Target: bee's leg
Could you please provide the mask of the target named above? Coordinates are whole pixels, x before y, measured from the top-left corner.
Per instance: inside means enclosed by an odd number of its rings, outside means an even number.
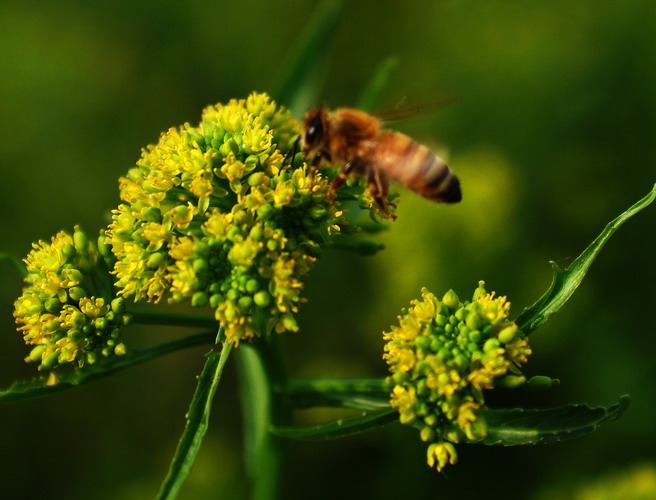
[[[374,199],[381,209],[385,214],[395,220],[396,216],[388,210],[388,203],[387,199],[389,186],[387,178],[377,169],[371,168],[369,174],[369,185]],[[393,204],[389,204],[391,206],[396,206]]]
[[[355,160],[351,160],[345,164],[331,184],[330,189],[330,199],[332,200],[334,197],[337,189],[342,185],[349,175],[356,168],[356,164]]]
[[[284,165],[290,158],[291,156],[291,162],[293,167],[293,163],[298,150],[298,146],[300,141],[300,136],[298,136],[296,140],[294,142],[292,146],[287,152],[283,160],[282,164]]]
[[[318,151],[313,158],[310,167],[310,175],[311,185],[314,185],[314,180],[316,172],[320,164],[323,159],[330,160],[330,156],[326,152],[322,151]]]

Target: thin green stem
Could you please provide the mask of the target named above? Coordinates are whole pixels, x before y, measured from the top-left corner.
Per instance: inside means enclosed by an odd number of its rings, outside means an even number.
[[[133,323],[138,324],[163,325],[172,326],[182,326],[202,328],[218,328],[218,322],[213,316],[209,315],[182,314],[174,313],[146,312],[130,312]]]
[[[247,471],[252,480],[252,498],[256,500],[273,500],[279,497],[280,491],[281,468],[283,445],[282,439],[270,433],[270,427],[288,425],[290,418],[291,410],[284,396],[287,377],[279,345],[278,337],[274,334],[259,340],[253,344],[244,344],[238,351],[240,382],[240,390],[244,419],[245,462]]]

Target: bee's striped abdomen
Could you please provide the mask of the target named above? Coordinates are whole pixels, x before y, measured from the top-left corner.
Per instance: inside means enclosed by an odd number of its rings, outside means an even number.
[[[385,132],[380,135],[378,143],[374,147],[372,153],[374,161],[374,167],[378,167],[393,180],[405,186],[423,196],[437,202],[455,203],[462,199],[459,180],[453,172],[441,159],[436,156],[425,146],[400,133]]]

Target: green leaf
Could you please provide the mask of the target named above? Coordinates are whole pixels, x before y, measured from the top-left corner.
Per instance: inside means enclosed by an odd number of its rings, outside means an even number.
[[[527,334],[535,330],[545,322],[564,305],[581,283],[590,266],[612,234],[627,220],[653,202],[656,197],[656,184],[650,193],[608,224],[598,237],[563,271],[555,262],[551,262],[554,273],[551,286],[541,298],[531,306],[525,309],[515,321],[523,331]]]
[[[57,376],[54,384],[48,375],[35,378],[31,380],[14,382],[8,389],[0,391],[0,402],[6,402],[46,396],[59,392],[75,388],[85,384],[116,373],[136,365],[184,348],[208,343],[214,341],[215,332],[206,332],[189,336],[185,338],[161,344],[151,348],[138,351],[132,351],[125,355],[92,365],[88,365],[80,369]]]
[[[364,412],[361,416],[343,418],[323,424],[311,426],[299,427],[276,427],[272,426],[269,431],[274,434],[283,437],[300,440],[326,440],[339,438],[363,432],[378,427],[380,427],[392,422],[398,421],[398,412],[396,409],[387,407],[371,412]]]
[[[480,414],[486,419],[488,426],[488,436],[480,442],[487,445],[496,445],[509,446],[535,444],[548,444],[581,437],[594,431],[602,424],[618,419],[628,408],[630,401],[629,395],[621,397],[618,403],[610,407],[597,407],[593,408],[583,404],[573,404],[557,408],[543,409],[509,409],[499,410],[489,409],[481,410]]]
[[[392,73],[398,65],[398,59],[394,57],[388,57],[381,62],[376,69],[373,77],[364,88],[357,102],[357,107],[365,111],[370,112],[374,110],[379,100],[380,96],[388,81]]]
[[[0,263],[5,262],[24,278],[28,275],[27,270],[23,262],[8,254],[0,252]]]
[[[161,487],[157,499],[172,499],[176,497],[183,483],[187,477],[195,460],[208,426],[211,404],[219,382],[223,369],[232,349],[231,345],[223,343],[222,352],[211,351],[207,356],[206,362],[198,380],[198,384],[186,416],[187,422],[169,469],[168,473]],[[224,340],[221,329],[220,331],[221,340]]]
[[[311,20],[307,24],[301,40],[292,56],[288,59],[281,72],[282,78],[276,90],[273,94],[278,102],[288,107],[296,114],[308,107],[306,103],[301,103],[302,99],[308,92],[318,71],[319,66],[328,47],[330,39],[337,25],[343,2],[342,0],[324,0],[318,6]]]
[[[380,409],[389,405],[389,397],[392,387],[382,379],[297,379],[289,382],[287,386],[287,394],[295,408],[326,407],[335,407],[368,410]]]

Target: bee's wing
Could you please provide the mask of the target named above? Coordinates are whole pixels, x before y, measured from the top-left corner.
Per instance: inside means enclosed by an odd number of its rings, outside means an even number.
[[[425,113],[435,109],[443,108],[461,99],[457,97],[449,98],[431,103],[409,107],[372,113],[372,115],[385,123],[403,120],[410,118],[419,114]]]

